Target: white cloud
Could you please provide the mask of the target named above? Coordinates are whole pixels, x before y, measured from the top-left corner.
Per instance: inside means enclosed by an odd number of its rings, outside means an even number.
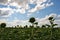
[[[12,27],[19,25],[24,26],[25,25],[29,25],[29,24],[28,20],[20,20],[16,19],[12,21],[8,21],[7,19],[0,19],[0,25],[2,23],[6,23],[7,25],[7,27],[11,27],[14,26]]]
[[[31,5],[32,4],[37,4],[35,3],[40,4],[47,1],[48,0],[30,0]]]
[[[60,27],[60,18],[59,20],[55,20],[55,23],[59,25],[57,26]]]
[[[17,6],[19,5],[15,2],[11,3],[9,5],[13,6]]]
[[[12,27],[13,26],[20,25],[24,26],[25,25],[30,25],[32,24],[27,21],[29,20],[20,20],[15,17],[16,18],[12,21],[8,21],[7,19],[0,19],[0,23],[1,23],[5,22],[7,25],[7,27]],[[36,18],[36,22],[37,21],[39,26],[46,24],[50,24],[50,23],[48,19],[51,15],[52,16],[56,18],[57,18],[59,19],[55,19],[54,23],[57,23],[59,25],[56,27],[60,27],[60,18],[58,16],[60,15],[55,14],[51,14],[46,16],[45,17],[40,19],[41,18]]]
[[[31,9],[27,12],[34,12],[38,10],[44,9],[45,8],[45,4],[42,5],[38,4],[35,6],[36,7]]]
[[[51,0],[29,0],[29,1],[28,0],[12,0],[9,2],[9,5],[11,5],[11,6],[16,6],[17,8],[20,9],[20,11],[21,13],[25,13],[27,9],[28,10],[28,12],[32,12],[32,13],[38,10],[41,10],[49,6],[53,5],[53,2],[51,2]],[[38,4],[35,6],[35,8],[32,8],[31,10],[29,4]],[[44,3],[44,2],[47,2],[47,3]],[[49,3],[50,1],[51,3]],[[21,7],[22,9],[20,9]],[[48,1],[48,2],[47,1]],[[42,3],[43,3],[43,4]],[[29,9],[29,10],[28,9]]]
[[[60,18],[60,15],[58,15],[58,18]]]
[[[20,9],[20,13],[25,13],[25,9],[21,8],[23,9]]]
[[[8,21],[4,19],[0,19],[0,25],[2,23],[6,23]]]
[[[50,4],[48,3],[47,2],[46,7],[53,5],[55,4],[52,2]]]
[[[41,26],[45,24],[49,24],[48,17],[44,17],[46,18],[43,18],[39,19],[41,18],[36,18],[37,21],[39,26]]]
[[[8,0],[0,0],[0,4],[7,4],[8,2]]]
[[[39,23],[39,26],[46,24],[50,24],[49,20],[47,19],[51,16],[54,16],[52,17],[56,18],[54,22],[55,23],[59,25],[55,27],[60,27],[60,18],[58,16],[60,15],[55,14],[51,14],[46,16],[44,17],[46,18],[43,18],[39,19],[41,18],[36,18],[38,23]],[[58,18],[58,19],[57,20],[57,18]]]
[[[29,17],[31,14],[32,13],[38,10],[41,10],[47,7],[49,7],[49,6],[53,5],[53,2],[51,2],[51,0],[0,0],[0,4],[6,4],[9,5],[9,7],[8,8],[0,8],[0,15],[1,17],[7,17],[13,14],[14,12],[18,12],[22,14],[26,13],[26,10],[28,10],[28,14],[27,15]],[[49,16],[53,16],[56,17],[57,16],[58,19],[56,19],[56,23],[58,23],[60,25],[60,23],[59,23],[60,21],[59,21],[60,20],[60,15],[52,14],[46,16],[45,18],[41,18],[41,19],[37,18],[37,20],[39,22],[39,25],[41,25],[46,23],[49,23],[47,19]],[[16,25],[19,24],[20,25],[21,24],[21,25],[26,25],[26,24],[29,24],[27,20],[18,20],[16,19],[13,21],[12,22],[8,22],[6,20],[3,20],[4,22],[7,22],[8,25],[13,26],[13,25]],[[30,9],[30,7],[29,4],[38,4],[34,8]],[[12,8],[10,8],[10,6],[15,6],[16,7],[16,9],[12,9]],[[44,3],[44,2],[47,2],[47,3]],[[0,20],[0,22],[3,22]],[[48,1],[48,2],[47,1]]]
[[[29,25],[31,24],[27,21],[29,20],[21,20],[15,19],[17,20],[14,20],[10,22],[7,23],[7,27],[10,26],[10,27],[20,25],[22,26]]]
[[[12,27],[13,26],[14,27],[18,25],[21,25],[22,27],[26,25],[30,25],[31,24],[27,21],[29,20],[20,20],[16,18],[18,17],[15,17],[14,20],[10,21],[8,20],[10,19],[0,19],[0,25],[2,23],[6,23],[8,25],[5,27]]]
[[[6,14],[8,10],[8,14],[11,15],[12,13],[10,12],[18,12],[22,14],[26,13],[27,10],[29,16],[29,13],[32,13],[38,11],[36,10],[41,10],[49,6],[53,5],[53,1],[52,3],[51,0],[0,0],[0,3],[6,4],[9,8],[0,8],[0,10],[2,10],[5,12],[2,14]],[[31,10],[29,4],[30,4],[35,4],[37,5],[33,8]],[[16,7],[16,9],[13,9],[9,7],[12,6]],[[43,2],[48,2],[46,3]],[[4,11],[4,10],[5,10],[6,11]],[[1,15],[1,14],[0,13],[0,15]]]
[[[0,8],[0,16],[3,17],[7,17],[11,15],[13,12],[14,14],[13,9],[9,8]]]
[[[48,2],[47,3],[44,3],[44,2],[46,2],[47,0],[38,0],[35,2],[35,4],[38,4],[35,6],[36,7],[29,10],[29,12],[34,12],[38,10],[41,10],[47,7],[49,7],[49,6],[53,5],[53,2],[51,2],[50,0],[48,0]],[[50,4],[49,2],[51,2]],[[43,3],[43,4],[42,4]]]
[[[55,18],[56,18],[57,14],[53,13],[52,13],[49,15],[45,17],[51,17],[51,16]],[[59,15],[58,14],[58,16],[59,16]]]
[[[28,16],[26,17],[28,17],[32,14],[30,13],[26,15]]]

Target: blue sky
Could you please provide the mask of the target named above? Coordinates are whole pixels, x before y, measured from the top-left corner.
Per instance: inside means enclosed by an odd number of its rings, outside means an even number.
[[[59,17],[59,20],[60,20],[60,5],[59,4],[60,4],[60,0],[3,0],[2,1],[0,0],[0,20],[1,22],[5,22],[11,26],[14,26],[8,23],[16,23],[16,25],[19,25],[14,21],[19,20],[20,22],[21,20],[24,21],[24,22],[22,22],[22,25],[24,25],[24,23],[25,21],[27,21],[30,17],[35,17],[36,19],[39,19],[39,22],[40,20],[42,21],[42,20],[46,20],[44,18],[46,18],[47,15],[47,17],[51,15],[56,15],[57,17]],[[57,21],[56,23],[58,23]],[[41,19],[42,19],[42,20]],[[3,20],[3,21],[2,21]],[[60,21],[59,21],[60,22]],[[27,24],[27,23],[26,24]],[[41,24],[41,23],[40,24]]]

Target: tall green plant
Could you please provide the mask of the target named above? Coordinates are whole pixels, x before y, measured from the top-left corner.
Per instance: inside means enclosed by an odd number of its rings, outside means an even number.
[[[48,19],[51,25],[50,25],[52,28],[58,24],[54,24],[54,22],[55,18],[51,17],[48,18]]]
[[[48,19],[50,23],[50,25],[46,25],[52,28],[51,29],[51,40],[53,39],[53,33],[52,32],[54,31],[52,31],[55,25],[56,26],[58,24],[54,24],[54,22],[55,18],[53,17],[49,17]]]
[[[34,38],[33,37],[34,32],[33,34],[34,26],[34,22],[36,21],[34,17],[31,17],[29,20],[30,24],[31,22],[32,24],[31,36],[30,40]]]

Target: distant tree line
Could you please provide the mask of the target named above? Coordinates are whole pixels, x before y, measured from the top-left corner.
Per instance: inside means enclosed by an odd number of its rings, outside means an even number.
[[[49,17],[48,19],[50,23],[50,25],[48,24],[42,25],[42,28],[47,27],[45,26],[52,28],[58,24],[54,24],[54,19],[55,21],[54,17]],[[29,21],[32,25],[33,26],[30,25],[29,27],[33,28],[34,26],[35,24],[38,29],[40,26],[38,26],[38,22],[35,21],[37,20],[33,17],[32,16],[29,20]],[[5,28],[6,27],[6,23],[1,23],[0,26],[1,28]],[[27,25],[25,25],[24,28],[27,28],[29,26]],[[18,25],[17,25],[18,28],[20,26]],[[22,28],[22,27],[21,26],[21,28]],[[16,26],[15,26],[15,27],[16,27]]]

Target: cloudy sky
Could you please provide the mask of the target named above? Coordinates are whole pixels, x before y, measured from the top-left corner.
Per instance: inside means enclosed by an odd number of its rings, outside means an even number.
[[[50,22],[47,20],[48,17],[53,16],[55,19],[56,17],[55,23],[59,24],[57,25],[60,26],[60,0],[0,0],[0,23],[1,23],[5,22],[7,25],[8,26],[23,25],[21,26],[28,24],[26,25],[30,25],[30,23],[28,21],[30,17],[35,17],[37,22],[40,24],[38,25],[46,24]]]

